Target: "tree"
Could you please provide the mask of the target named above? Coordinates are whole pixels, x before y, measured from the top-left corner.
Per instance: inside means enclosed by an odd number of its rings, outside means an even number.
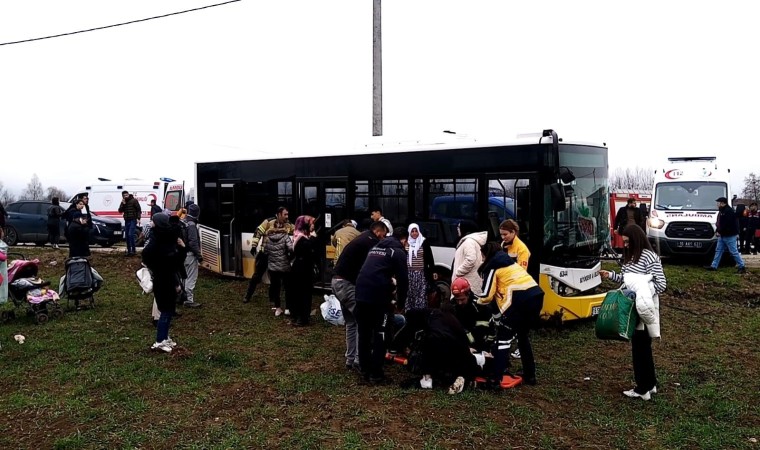
[[[58,197],[60,201],[66,201],[68,198],[67,194],[62,190],[54,186],[51,186],[46,189],[47,190],[47,194],[46,199],[51,201],[53,197]]]
[[[27,185],[26,189],[21,193],[21,199],[26,200],[42,200],[44,196],[44,190],[42,185],[36,173],[35,173],[30,181]]]
[[[755,173],[750,173],[744,180],[744,186],[742,190],[742,197],[746,199],[750,199],[756,202],[760,201],[760,180]]]
[[[16,201],[16,197],[9,190],[5,189],[3,184],[0,180],[0,202],[3,206],[7,205]]]
[[[618,168],[609,176],[609,187],[611,190],[618,189],[651,190],[654,182],[654,170],[637,167],[633,168]]]

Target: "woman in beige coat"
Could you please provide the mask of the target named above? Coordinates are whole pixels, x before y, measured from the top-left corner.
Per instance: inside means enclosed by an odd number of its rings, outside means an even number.
[[[482,278],[478,273],[478,269],[481,265],[483,261],[482,259],[481,246],[487,242],[487,232],[483,231],[479,232],[475,222],[468,220],[463,220],[458,224],[457,229],[460,239],[457,245],[452,270],[452,277],[451,282],[460,277],[467,279],[470,284],[472,292],[479,296],[482,292]]]

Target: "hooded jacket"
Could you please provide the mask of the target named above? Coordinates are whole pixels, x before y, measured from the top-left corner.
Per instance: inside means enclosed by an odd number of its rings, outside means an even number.
[[[487,241],[487,232],[483,231],[469,234],[461,238],[456,248],[452,271],[452,277],[451,282],[460,277],[466,278],[471,286],[471,290],[477,295],[481,294],[482,281],[480,275],[476,272],[482,263],[482,257],[481,248]]]
[[[479,296],[478,304],[488,304],[495,300],[500,313],[504,313],[511,306],[513,293],[516,291],[524,291],[538,286],[534,279],[530,276],[524,268],[517,264],[510,256],[503,252],[499,252],[490,260],[484,269],[485,277],[482,290],[483,294]]]
[[[403,309],[408,292],[408,286],[407,255],[399,240],[393,237],[387,237],[370,250],[357,278],[356,285],[356,301],[360,302],[380,304],[390,304],[394,292],[393,277],[396,281],[396,297],[398,301],[398,308]]]
[[[265,251],[268,255],[268,270],[275,272],[290,272],[291,269],[290,258],[294,250],[292,237],[284,230],[282,229],[277,232],[268,233],[265,245]]]

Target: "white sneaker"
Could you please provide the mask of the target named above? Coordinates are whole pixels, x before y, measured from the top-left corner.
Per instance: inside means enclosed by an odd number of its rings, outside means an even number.
[[[170,338],[165,339],[162,343],[167,345],[171,348],[173,349],[174,348],[177,346],[177,343]]]
[[[169,353],[172,351],[172,347],[165,343],[167,341],[161,341],[163,342],[158,342],[154,343],[151,347],[151,350],[160,350]]]
[[[630,389],[632,390],[623,391],[623,395],[624,395],[630,398],[640,398],[645,401],[647,401],[651,399],[651,395],[650,391],[647,392],[643,394],[640,394],[636,393],[634,389]]]
[[[657,388],[655,385],[649,392],[649,394],[657,394]]]
[[[280,308],[276,308],[274,314],[277,318],[278,317],[283,314],[283,310]]]
[[[292,314],[290,312],[289,309],[285,309],[284,311],[284,315],[289,316]]]
[[[457,377],[455,381],[450,387],[448,391],[448,394],[452,395],[456,394],[461,393],[464,387],[465,381],[463,377],[459,376],[460,377]]]
[[[511,353],[511,357],[515,359],[519,359],[521,358],[521,354],[519,349],[518,349]]]
[[[433,381],[431,376],[429,375],[424,375],[420,380],[420,385],[422,389],[432,389],[432,383]]]

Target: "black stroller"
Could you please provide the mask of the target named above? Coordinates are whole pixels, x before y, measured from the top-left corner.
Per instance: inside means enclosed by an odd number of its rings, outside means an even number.
[[[61,297],[67,299],[67,304],[70,308],[70,303],[73,299],[76,311],[80,309],[84,306],[80,301],[86,301],[88,307],[94,308],[95,304],[95,299],[94,295],[101,287],[103,283],[103,279],[95,269],[91,267],[90,262],[85,258],[76,257],[65,260],[65,275],[60,279],[59,288],[61,292]]]
[[[16,308],[25,308],[28,314],[34,316],[36,323],[41,324],[46,323],[50,317],[61,318],[64,313],[58,302],[59,294],[49,288],[50,282],[38,278],[39,260],[28,260],[21,254],[16,254],[21,257],[11,262],[8,267],[8,294]],[[10,319],[16,316],[12,311],[4,311],[2,319]]]

